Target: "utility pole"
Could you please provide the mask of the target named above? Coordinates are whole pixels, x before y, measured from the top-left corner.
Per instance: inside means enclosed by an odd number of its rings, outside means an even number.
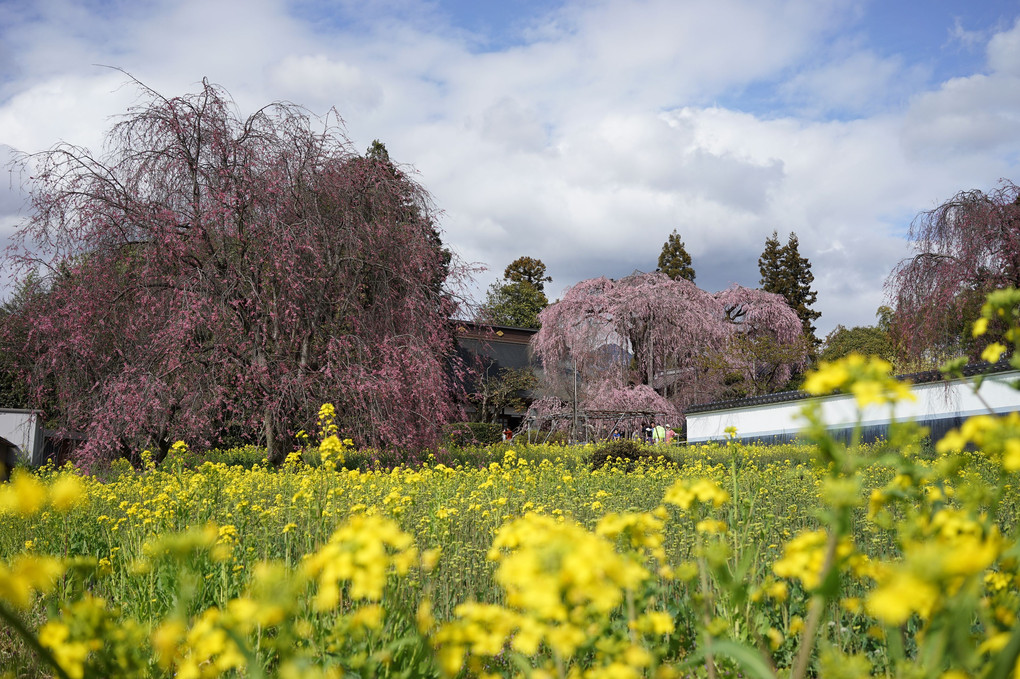
[[[577,443],[577,426],[578,422],[577,399],[577,380],[576,357],[573,360],[573,416],[572,437],[574,442]]]

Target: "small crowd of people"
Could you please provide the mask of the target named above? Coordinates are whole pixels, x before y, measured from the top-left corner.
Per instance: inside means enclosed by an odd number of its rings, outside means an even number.
[[[650,444],[671,444],[676,436],[676,432],[672,429],[670,424],[659,424],[655,425],[646,422],[639,428],[632,433],[631,438],[636,440],[640,440]],[[618,428],[614,428],[611,437],[614,440],[620,440],[623,436]]]

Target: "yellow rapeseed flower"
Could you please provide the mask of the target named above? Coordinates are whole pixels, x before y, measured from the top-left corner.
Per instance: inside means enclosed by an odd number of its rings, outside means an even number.
[[[50,501],[54,509],[59,512],[66,512],[81,502],[85,493],[84,485],[78,475],[65,473],[60,475],[52,485],[50,489]]]
[[[326,545],[306,558],[302,566],[306,575],[317,580],[318,584],[315,606],[318,611],[338,606],[341,582],[349,582],[351,598],[377,601],[381,599],[388,576],[392,572],[402,575],[418,562],[418,553],[411,536],[403,532],[393,520],[374,515],[356,515],[346,524],[337,530]]]
[[[35,593],[46,593],[51,591],[56,581],[64,572],[64,566],[56,558],[26,554],[20,554],[9,565],[0,560],[0,600],[9,604],[18,609],[27,609],[31,604]]]
[[[70,628],[62,621],[49,621],[40,628],[38,635],[38,640],[41,645],[49,650],[57,664],[73,679],[81,679],[84,675],[84,668],[90,649],[86,642],[70,640]]]
[[[990,344],[982,351],[981,358],[989,363],[996,363],[1007,349],[1005,346],[997,342],[995,342]]]
[[[886,576],[879,585],[866,598],[865,607],[869,614],[888,625],[897,626],[905,622],[913,613],[917,613],[924,619],[929,618],[939,599],[939,589],[934,585],[904,570],[896,569]]]
[[[686,479],[680,479],[668,489],[663,499],[664,503],[676,505],[685,510],[689,509],[696,503],[710,504],[718,508],[729,501],[729,494],[714,481],[709,479],[699,479],[693,482]]]
[[[813,395],[824,395],[836,390],[847,392],[855,396],[858,406],[879,405],[904,400],[912,400],[916,398],[910,389],[909,384],[895,379],[892,375],[892,364],[876,356],[866,357],[856,353],[852,353],[845,357],[833,362],[822,361],[816,370],[807,375],[802,389]]]
[[[825,551],[828,535],[824,529],[803,531],[785,545],[783,557],[773,565],[773,571],[777,576],[789,579],[800,579],[806,590],[813,590],[821,584],[822,571],[824,567]],[[836,548],[834,568],[849,559],[854,553],[853,544],[846,538],[842,538]]]
[[[0,512],[6,512],[26,516],[30,516],[39,512],[45,505],[48,493],[45,485],[32,474],[22,469],[16,469],[9,483],[0,488]]]

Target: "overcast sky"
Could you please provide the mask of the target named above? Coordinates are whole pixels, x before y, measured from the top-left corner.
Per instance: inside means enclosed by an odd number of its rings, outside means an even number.
[[[907,233],[912,217],[964,189],[991,189],[1002,177],[1020,181],[1020,0],[699,0],[561,2],[533,0],[347,1],[217,0],[0,0],[0,158],[44,149],[61,140],[98,149],[113,117],[137,99],[122,74],[98,65],[119,66],[166,96],[195,91],[203,76],[227,88],[245,114],[272,100],[287,99],[321,114],[336,106],[356,149],[363,152],[374,138],[385,142],[394,161],[412,166],[441,209],[444,240],[461,258],[490,268],[476,277],[476,297],[519,255],[538,257],[548,265],[550,298],[582,279],[653,270],[663,242],[675,228],[687,244],[701,287],[713,292],[735,283],[758,285],[757,259],[771,231],[795,232],[815,274],[820,337],[837,325],[872,324],[891,266],[909,254]],[[16,185],[0,183],[0,240],[7,240],[26,212]]]

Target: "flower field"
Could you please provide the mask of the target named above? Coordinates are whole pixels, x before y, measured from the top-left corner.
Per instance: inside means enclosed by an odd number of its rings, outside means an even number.
[[[489,466],[452,468],[439,464],[385,471],[347,471],[328,458],[315,468],[293,460],[282,471],[205,463],[191,470],[175,459],[104,482],[63,469],[18,476],[3,493],[5,530],[0,535],[0,594],[5,620],[0,656],[9,676],[262,676],[419,675],[642,676],[785,674],[797,670],[798,652],[814,639],[802,672],[936,676],[952,670],[974,677],[1017,639],[1016,480],[993,457],[972,453],[923,454],[890,446],[857,448],[853,475],[834,474],[837,463],[817,464],[815,446],[769,448],[735,445],[686,448],[680,462],[590,469],[584,448],[498,448]],[[62,669],[49,668],[26,640],[12,632],[20,625]]]
[[[182,442],[162,464],[112,470],[105,481],[67,468],[16,474],[0,493],[0,675],[11,677],[312,677],[367,676],[684,677],[1011,677],[1020,674],[1020,555],[1017,478],[1020,467],[1020,415],[976,417],[932,446],[912,423],[895,426],[881,445],[842,444],[827,433],[817,409],[808,404],[802,446],[719,445],[648,449],[649,457],[592,467],[593,447],[496,446],[463,464],[429,463],[388,469],[348,469],[357,453],[338,437],[329,407],[322,410],[318,440],[278,469],[190,461]],[[836,389],[856,395],[859,404],[884,406],[911,395],[881,360],[852,356],[809,375],[805,388],[817,394]]]

